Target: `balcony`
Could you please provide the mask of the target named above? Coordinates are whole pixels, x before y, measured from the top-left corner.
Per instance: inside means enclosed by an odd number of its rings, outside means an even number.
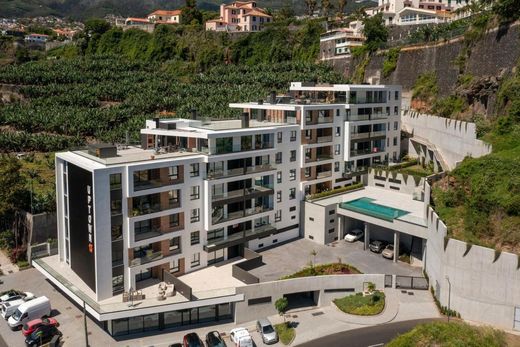
[[[130,261],[130,267],[133,267],[138,266],[152,262],[163,258],[164,256],[161,251],[157,251],[153,252],[154,251],[148,251],[145,256],[135,258]]]
[[[317,143],[321,143],[332,142],[332,136],[322,136],[317,138]]]
[[[207,179],[209,180],[239,176],[243,175],[259,173],[269,171],[276,170],[271,164],[264,164],[262,165],[257,165],[253,167],[239,168],[232,169],[226,170],[213,171],[209,171],[207,175]]]
[[[242,231],[231,235],[227,237],[223,237],[215,239],[208,240],[208,244],[203,247],[206,252],[212,252],[217,250],[246,242],[250,240],[256,239],[262,237],[267,236],[276,232],[276,228],[268,224],[264,224],[266,225],[255,226],[255,228]]]
[[[262,213],[272,211],[274,207],[270,206],[257,206],[257,207],[231,212],[224,213],[224,209],[214,209],[212,216],[212,224],[214,225],[245,217],[251,216]]]
[[[333,176],[332,175],[332,171],[321,171],[323,172],[318,172],[316,176],[318,180],[319,179],[329,177]]]
[[[308,125],[329,124],[328,123],[333,123],[333,117],[318,117],[314,119],[308,119],[307,117],[305,124]]]
[[[315,157],[316,158],[309,157],[311,158],[307,157],[305,159],[305,163],[317,162],[322,161],[328,160],[332,160],[333,158],[332,154],[320,154]]]
[[[347,121],[361,121],[376,120],[387,119],[389,115],[390,114],[384,113],[375,113],[377,114],[363,115],[347,115],[346,120]]]
[[[248,198],[252,199],[256,196],[263,195],[273,195],[274,191],[272,186],[256,186],[248,188],[235,190],[212,196],[212,202],[220,202],[232,200],[237,199],[242,200],[242,198]]]
[[[375,131],[371,132],[371,137],[386,137],[386,131],[384,130],[382,131]]]
[[[170,197],[169,192],[165,192],[148,195],[129,198],[128,205],[129,212],[129,216],[133,217],[145,215],[159,212],[171,209],[178,208],[182,205],[181,204],[179,196],[181,192],[177,191],[177,197]]]
[[[364,132],[362,133],[350,133],[350,138],[353,139],[368,139],[370,136],[370,132]]]
[[[376,154],[381,153],[385,150],[377,147],[375,147],[371,149],[370,148],[353,150],[350,151],[350,155],[351,157],[364,155],[371,154]]]

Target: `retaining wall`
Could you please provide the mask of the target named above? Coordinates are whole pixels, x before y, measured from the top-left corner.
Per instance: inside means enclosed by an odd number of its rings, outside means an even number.
[[[450,290],[447,275],[451,284],[451,292],[450,307],[461,314],[462,319],[485,323],[509,330],[514,329],[514,318],[515,306],[520,308],[520,282],[519,255],[504,252],[499,253],[492,249],[478,246],[468,246],[466,242],[447,238],[447,227],[439,218],[432,208],[428,208],[428,233],[426,253],[425,269],[437,296],[443,306],[448,306],[448,299]]]

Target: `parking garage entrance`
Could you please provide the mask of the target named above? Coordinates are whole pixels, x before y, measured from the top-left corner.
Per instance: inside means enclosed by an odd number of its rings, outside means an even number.
[[[288,310],[297,309],[307,307],[312,307],[317,306],[319,298],[319,291],[306,291],[304,292],[299,292],[295,293],[285,294],[284,297],[288,299]]]

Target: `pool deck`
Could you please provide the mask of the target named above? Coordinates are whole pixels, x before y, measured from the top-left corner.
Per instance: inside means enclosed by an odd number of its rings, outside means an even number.
[[[338,204],[355,200],[362,198],[368,198],[373,199],[371,203],[402,210],[408,212],[408,214],[398,217],[397,219],[410,222],[417,224],[426,226],[426,222],[425,217],[426,207],[424,202],[415,200],[411,195],[370,186],[367,186],[363,189],[357,190],[315,201],[313,203],[323,206],[328,206],[332,204]]]

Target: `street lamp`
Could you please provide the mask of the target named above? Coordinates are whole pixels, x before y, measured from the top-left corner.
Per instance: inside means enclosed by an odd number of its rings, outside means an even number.
[[[447,274],[445,277],[447,281],[449,286],[448,299],[448,324],[450,320],[451,310],[450,306],[451,302],[451,283]]]

